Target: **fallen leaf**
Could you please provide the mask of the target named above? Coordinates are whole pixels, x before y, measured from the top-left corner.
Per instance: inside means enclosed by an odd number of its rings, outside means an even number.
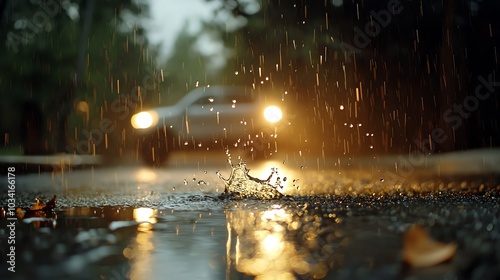
[[[22,219],[31,223],[37,228],[44,227],[54,227],[57,216],[53,210],[56,206],[56,194],[52,199],[45,204],[43,202],[41,199],[36,199],[36,203],[28,209],[16,208],[16,214],[19,219]]]
[[[49,201],[45,205],[41,199],[36,199],[36,201],[34,205],[33,205],[28,209],[18,208],[16,209],[16,213],[17,217],[21,219],[25,218],[34,217],[42,217],[51,216],[53,210],[56,206],[56,195],[54,195],[54,197]]]
[[[56,206],[56,195],[54,195],[54,196],[50,201],[46,203],[45,208],[42,210],[47,211],[52,211]]]
[[[36,198],[36,202],[31,208],[30,206],[30,210],[35,211],[42,210],[45,206],[41,200],[41,199]]]
[[[42,200],[38,199],[36,199],[36,203],[28,210],[35,211],[51,211],[55,208],[56,204],[56,195],[54,195],[54,196],[47,204],[43,204]]]
[[[457,250],[457,245],[454,243],[443,243],[432,239],[424,227],[420,225],[413,225],[405,234],[403,248],[403,258],[405,262],[414,267],[430,267],[442,263],[451,259],[455,254]]]

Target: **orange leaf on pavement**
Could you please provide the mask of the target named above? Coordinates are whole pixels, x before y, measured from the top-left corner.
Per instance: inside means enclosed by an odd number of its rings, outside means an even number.
[[[453,243],[443,243],[432,239],[424,227],[420,225],[413,225],[405,234],[403,248],[403,258],[405,262],[414,267],[430,267],[442,263],[451,259],[455,254],[457,250],[457,245]]]

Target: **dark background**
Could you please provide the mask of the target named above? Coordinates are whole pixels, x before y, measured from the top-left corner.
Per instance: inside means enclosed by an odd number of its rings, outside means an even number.
[[[196,83],[254,86],[265,91],[284,96],[286,104],[295,110],[300,120],[297,130],[328,154],[367,155],[418,152],[431,153],[500,146],[500,101],[495,91],[466,116],[453,112],[446,117],[447,111],[473,98],[475,90],[479,84],[478,76],[497,81],[500,24],[496,14],[500,9],[500,3],[494,0],[474,1],[418,1],[400,0],[401,11],[390,18],[366,44],[359,44],[359,30],[376,30],[377,19],[372,16],[388,9],[388,1],[261,1],[261,11],[252,15],[245,14],[238,1],[225,1],[222,8],[247,18],[248,25],[231,33],[222,27],[207,21],[205,29],[223,33],[224,43],[235,52],[224,69],[216,73],[209,71],[203,57],[185,50],[195,39],[187,35],[179,35],[174,56],[166,64],[157,61],[154,47],[139,39],[147,30],[137,28],[133,34],[119,32],[116,27],[120,13],[126,10],[138,13],[143,9],[127,1],[102,1],[86,0],[69,2],[77,5],[79,19],[72,19],[60,1],[55,1],[58,11],[34,31],[33,27],[19,25],[19,18],[32,19],[45,1],[4,1],[0,2],[0,33],[4,43],[0,45],[0,134],[1,154],[49,154],[57,152],[74,152],[79,141],[88,141],[88,153],[106,154],[115,158],[136,148],[128,120],[110,106],[116,100],[133,113],[147,107],[164,105],[174,101],[194,87]],[[103,117],[112,120],[114,128],[106,137],[106,144],[81,132],[97,130]],[[144,89],[140,102],[134,102],[128,93],[144,83],[145,75],[151,78],[150,86]],[[87,112],[77,111],[77,105],[82,100],[90,106]],[[436,128],[447,138],[443,142],[432,135]]]

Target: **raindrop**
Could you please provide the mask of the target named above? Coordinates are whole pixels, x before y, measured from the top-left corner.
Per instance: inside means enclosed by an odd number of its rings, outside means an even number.
[[[380,182],[384,182],[384,178],[382,178],[381,177]]]
[[[203,180],[199,180],[197,183],[197,185],[210,185],[208,183]]]
[[[184,181],[184,185],[188,185],[188,182],[185,178]]]

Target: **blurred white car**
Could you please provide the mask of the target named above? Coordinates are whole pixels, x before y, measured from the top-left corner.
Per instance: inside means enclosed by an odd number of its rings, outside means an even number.
[[[149,164],[161,165],[167,158],[170,152],[181,148],[202,149],[209,149],[217,147],[242,148],[256,156],[264,155],[277,148],[276,140],[281,131],[286,131],[289,124],[284,118],[284,111],[280,106],[281,102],[247,88],[237,87],[212,86],[197,88],[187,94],[174,105],[155,108],[132,115],[131,123],[138,137],[137,144],[145,162]]]

